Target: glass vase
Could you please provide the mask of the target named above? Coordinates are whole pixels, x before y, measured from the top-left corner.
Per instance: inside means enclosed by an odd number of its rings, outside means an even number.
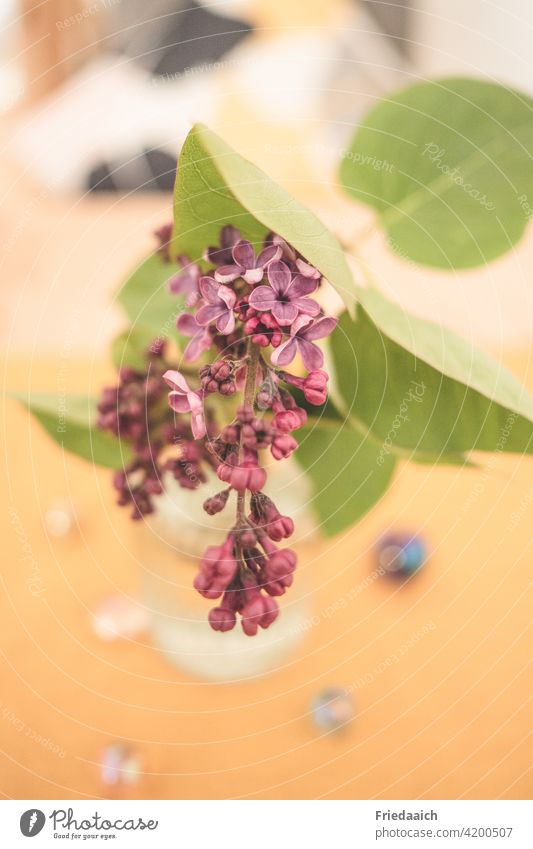
[[[248,637],[242,631],[239,621],[232,631],[223,633],[212,631],[207,620],[209,609],[218,603],[200,597],[192,585],[203,552],[208,545],[220,544],[234,521],[234,496],[223,512],[209,517],[202,508],[204,499],[221,487],[214,475],[207,485],[193,491],[182,489],[169,475],[165,479],[165,493],[156,499],[156,511],[140,526],[144,602],[149,612],[151,636],[156,647],[180,670],[202,679],[216,681],[237,681],[275,671],[290,658],[305,635],[309,618],[309,565],[312,561],[317,538],[317,528],[309,507],[310,494],[308,481],[293,461],[288,460],[269,469],[269,484],[265,489],[282,513],[293,517],[297,529],[293,537],[279,545],[289,545],[298,552],[298,565],[293,586],[279,599],[280,616],[267,630],[260,629],[255,637]]]

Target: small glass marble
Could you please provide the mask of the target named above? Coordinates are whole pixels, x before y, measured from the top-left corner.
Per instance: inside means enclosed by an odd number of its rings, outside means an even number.
[[[134,785],[138,782],[140,773],[140,759],[135,750],[123,743],[114,743],[105,747],[101,755],[100,768],[100,776],[103,783],[107,786],[113,787]]]
[[[388,573],[406,577],[416,572],[423,566],[427,559],[427,547],[424,541],[419,535],[402,532],[393,532],[384,536],[377,542],[376,551],[378,565]]]
[[[345,689],[332,687],[324,690],[319,693],[313,698],[311,706],[312,715],[315,725],[321,730],[328,732],[334,732],[339,731],[347,726],[352,720],[354,716],[354,705],[352,697]]]

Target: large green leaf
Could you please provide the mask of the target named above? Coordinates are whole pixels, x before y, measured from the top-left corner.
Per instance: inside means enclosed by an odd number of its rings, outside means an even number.
[[[182,299],[170,294],[167,289],[166,282],[177,271],[176,266],[165,261],[159,253],[154,253],[138,265],[122,286],[118,294],[118,300],[134,327],[141,326],[147,333],[151,332],[154,338],[159,336],[166,337],[174,333],[176,316],[183,310],[183,303]]]
[[[499,364],[452,333],[431,323],[409,315],[376,291],[360,292],[361,303],[354,323],[345,312],[331,339],[338,391],[342,399],[344,413],[357,424],[361,423],[380,439],[387,454],[400,447],[431,454],[453,454],[472,450],[522,452],[533,452],[533,400],[516,379]]]
[[[355,308],[353,279],[340,245],[314,214],[268,177],[263,171],[241,156],[218,136],[200,123],[192,129],[184,143],[179,159],[174,198],[174,231],[172,247],[172,254],[186,254],[196,261],[201,257],[206,246],[217,244],[220,228],[228,222],[238,227],[246,238],[258,245],[269,230],[277,232],[318,268],[337,290],[351,311]]]
[[[56,394],[47,394],[33,393],[29,395],[16,393],[12,396],[28,408],[55,442],[67,451],[90,461],[96,465],[114,469],[121,468],[131,457],[130,449],[116,438],[101,431],[95,426],[96,412],[96,401],[90,397],[70,395],[60,399]]]
[[[380,458],[380,448],[372,437],[368,438],[352,428],[349,421],[324,418],[310,421],[298,432],[299,446],[294,456],[313,483],[314,495],[311,503],[320,520],[322,529],[326,535],[332,536],[355,524],[383,495],[390,483],[396,463],[392,455]]]
[[[340,165],[340,182],[350,195],[375,209],[395,251],[405,258],[440,268],[453,269],[477,266],[508,251],[522,236],[533,208],[533,100],[511,89],[474,79],[452,78],[413,85],[380,102],[368,113]]]
[[[346,410],[346,404],[343,399],[338,397],[337,381],[333,372],[333,365],[326,349],[326,368],[330,374],[329,397],[325,405],[318,408],[308,403],[300,391],[292,387],[292,393],[299,406],[304,408],[308,415],[308,423],[309,427],[319,426],[327,432],[342,427],[347,427],[355,431],[359,436],[374,442],[383,457],[382,440],[371,431],[352,411],[349,415],[341,414],[340,410]],[[413,452],[399,445],[391,444],[388,453],[397,460],[405,460],[424,465],[453,465],[475,467],[475,463],[460,452],[444,454],[440,451],[436,453],[419,451]],[[338,402],[336,407],[333,398]]]

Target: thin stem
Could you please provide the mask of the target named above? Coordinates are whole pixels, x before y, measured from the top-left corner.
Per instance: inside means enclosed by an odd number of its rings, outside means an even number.
[[[255,346],[250,338],[248,345],[248,364],[243,401],[244,405],[253,406],[254,401],[258,366],[260,357],[260,349],[256,344]]]
[[[260,354],[260,350],[258,346],[253,344],[250,337],[248,344],[248,361],[245,385],[243,396],[243,405],[253,407],[255,396],[256,383]],[[239,491],[237,494],[237,525],[241,525],[246,523],[245,514],[245,491]],[[239,462],[242,458],[242,428],[239,450]]]

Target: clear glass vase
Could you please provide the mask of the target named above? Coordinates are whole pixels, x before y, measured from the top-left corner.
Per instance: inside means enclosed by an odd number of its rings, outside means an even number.
[[[191,586],[203,552],[208,545],[220,544],[233,522],[233,505],[230,500],[224,512],[212,517],[203,512],[202,505],[206,497],[219,489],[221,484],[215,479],[195,491],[184,490],[171,478],[165,478],[165,493],[157,499],[156,510],[140,528],[144,600],[149,613],[151,635],[155,645],[176,668],[206,680],[221,681],[236,681],[274,671],[286,661],[305,635],[309,618],[309,567],[313,546],[317,538],[317,528],[308,507],[310,495],[308,481],[293,461],[285,461],[269,469],[269,485],[265,490],[275,501],[281,512],[294,518],[297,530],[288,543],[298,552],[298,567],[293,585],[285,595],[277,599],[281,613],[272,626],[253,637],[246,636],[238,623],[232,631],[224,633],[212,631],[207,620],[208,610],[216,603],[203,599]]]

